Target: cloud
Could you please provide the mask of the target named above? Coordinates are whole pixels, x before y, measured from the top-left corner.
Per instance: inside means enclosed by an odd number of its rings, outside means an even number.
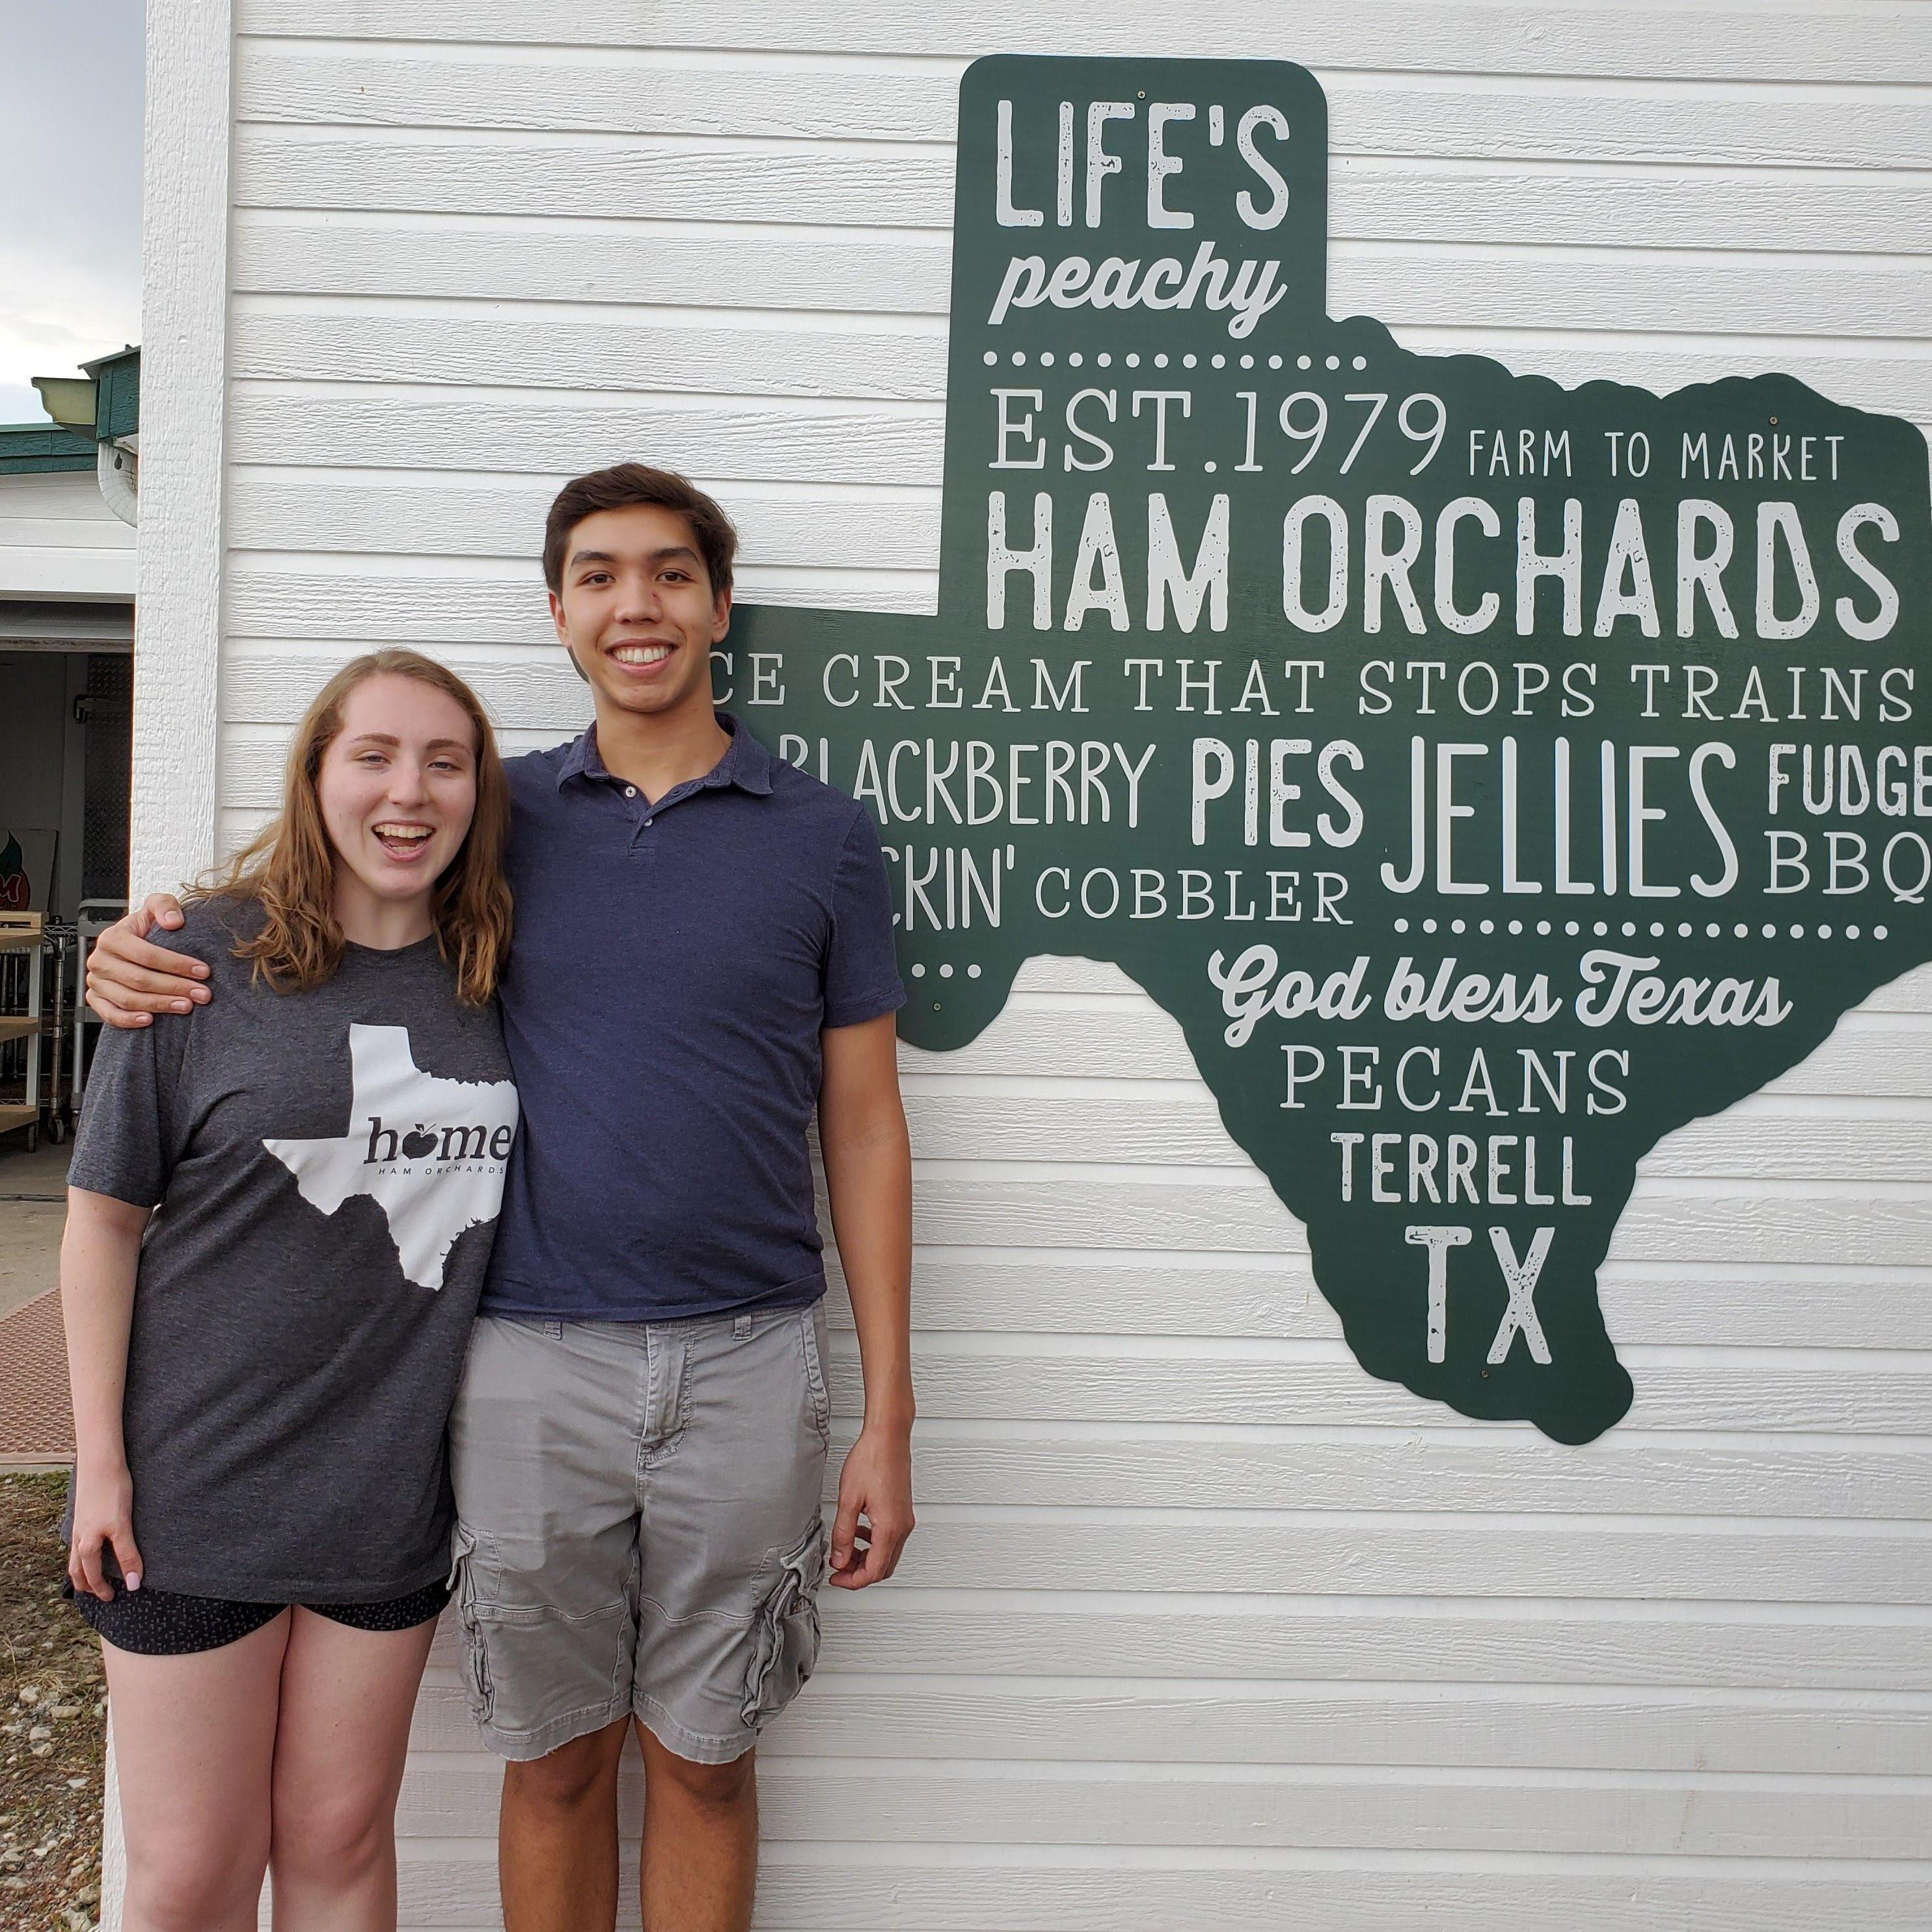
[[[25,385],[32,376],[74,374],[78,364],[140,340],[139,281],[105,266],[11,241],[0,243],[0,383]]]
[[[0,177],[7,184],[4,234],[0,236],[0,393],[16,392],[34,375],[74,374],[76,364],[139,340],[142,14],[139,0],[8,0],[7,62],[0,70]],[[15,422],[39,416],[8,405],[0,415]]]
[[[0,425],[13,425],[30,423],[44,423],[49,421],[38,392],[28,386],[0,381]]]
[[[118,271],[116,264],[98,264],[10,238],[0,242],[0,382],[22,384],[35,375],[72,374],[80,362],[118,349],[140,338],[139,280]]]

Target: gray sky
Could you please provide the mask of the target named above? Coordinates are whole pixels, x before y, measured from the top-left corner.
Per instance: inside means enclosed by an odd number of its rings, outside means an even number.
[[[0,423],[44,419],[30,376],[78,373],[77,363],[139,340],[142,0],[0,0]]]

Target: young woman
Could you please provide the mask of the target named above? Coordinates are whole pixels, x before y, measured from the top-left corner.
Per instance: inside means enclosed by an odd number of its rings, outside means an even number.
[[[124,1932],[253,1932],[264,1870],[272,1871],[278,1932],[382,1932],[396,1924],[394,1815],[413,1702],[449,1571],[452,1516],[444,1437],[491,1240],[518,1112],[493,995],[511,926],[500,864],[509,808],[489,721],[461,680],[417,653],[386,650],[346,666],[310,706],[292,747],[280,817],[194,901],[176,944],[206,962],[217,998],[194,1016],[103,1034],[74,1156],[62,1273],[76,1434],[68,1588],[104,1642],[129,1867]]]

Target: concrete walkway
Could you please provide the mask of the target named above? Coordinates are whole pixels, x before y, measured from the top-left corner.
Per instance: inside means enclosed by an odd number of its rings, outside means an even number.
[[[32,1155],[11,1150],[0,1154],[0,1469],[44,1467],[65,1462],[71,1459],[71,1423],[58,1287],[58,1251],[64,1216],[64,1187],[70,1146],[45,1146]]]
[[[10,1136],[0,1154],[0,1318],[58,1284],[58,1252],[64,1221],[66,1177],[71,1143],[58,1147],[45,1144],[33,1155],[17,1151],[19,1136]]]

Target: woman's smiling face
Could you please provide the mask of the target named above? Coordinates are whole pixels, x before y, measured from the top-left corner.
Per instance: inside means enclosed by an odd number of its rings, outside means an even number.
[[[316,780],[322,818],[338,860],[338,893],[393,904],[427,896],[456,857],[469,830],[476,801],[477,754],[473,727],[460,705],[448,694],[412,677],[377,674],[354,686],[344,701],[341,728],[323,752]]]

